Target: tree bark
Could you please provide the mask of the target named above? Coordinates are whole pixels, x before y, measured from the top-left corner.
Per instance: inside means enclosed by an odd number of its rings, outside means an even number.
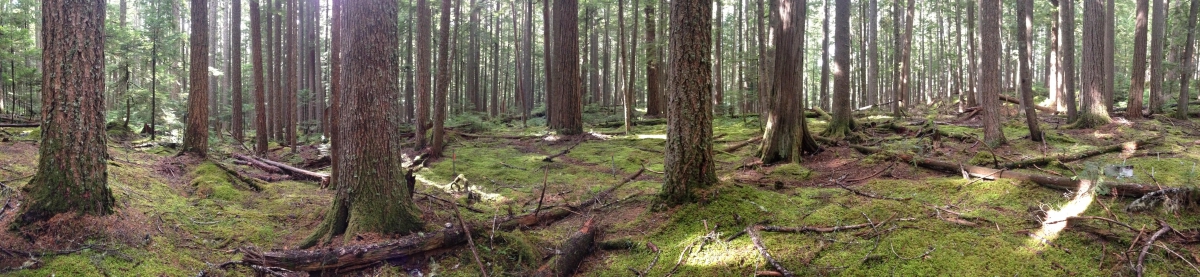
[[[1075,34],[1074,36],[1075,24],[1074,7],[1073,0],[1068,1],[1060,1],[1060,52],[1062,55],[1062,78],[1065,95],[1060,101],[1066,106],[1067,116],[1069,122],[1073,122],[1078,118],[1076,95],[1076,89],[1075,49]]]
[[[548,91],[547,95],[555,108],[547,114],[556,120],[549,125],[560,135],[574,135],[583,133],[582,124],[582,105],[579,78],[579,63],[578,30],[577,20],[578,14],[578,1],[572,0],[554,0],[553,9],[554,21],[552,56],[553,67],[551,71],[553,91]]]
[[[1104,69],[1103,86],[1104,102],[1106,111],[1114,111],[1114,96],[1115,66],[1114,62],[1115,40],[1115,7],[1114,0],[1108,0],[1105,6],[1104,29],[1103,71]]]
[[[867,21],[867,30],[865,35],[867,56],[865,90],[867,105],[873,105],[877,104],[878,94],[879,72],[878,27],[878,5],[877,0],[868,0],[867,14],[865,18]],[[957,34],[955,39],[959,39]]]
[[[42,135],[36,173],[23,189],[29,200],[22,204],[13,226],[23,226],[50,218],[57,214],[71,212],[102,216],[113,213],[114,198],[107,185],[107,158],[104,116],[105,18],[105,1],[76,1],[46,0],[42,3],[43,28],[42,33],[44,40],[42,56],[45,65],[42,77]]]
[[[191,154],[201,157],[206,157],[208,144],[208,106],[208,56],[208,34],[207,0],[191,0],[190,70],[190,80],[191,86],[189,87],[187,124],[181,154]]]
[[[1131,79],[1126,116],[1130,119],[1139,119],[1143,117],[1143,101],[1147,62],[1147,24],[1148,18],[1149,0],[1137,0],[1136,9],[1136,14],[1133,57],[1131,71]]]
[[[1104,70],[1104,47],[1103,43],[1105,36],[1103,0],[1084,0],[1083,39],[1081,61],[1081,78],[1082,92],[1081,111],[1074,124],[1078,128],[1093,128],[1105,125],[1111,122],[1105,103],[1104,92],[1105,75]]]
[[[823,134],[836,140],[850,135],[856,128],[853,118],[850,100],[851,93],[850,58],[850,17],[851,9],[849,0],[836,0],[835,26],[836,30],[834,36],[836,50],[835,50],[833,74],[834,78],[833,105],[833,114],[829,126]]]
[[[762,141],[762,163],[791,162],[800,162],[803,154],[809,154],[817,152],[819,148],[808,129],[802,111],[804,106],[803,95],[803,85],[804,26],[806,15],[806,9],[794,9],[807,5],[805,0],[780,0],[778,8],[773,10],[776,50],[775,86],[770,89],[771,105],[766,114],[766,126]]]
[[[429,152],[433,157],[439,157],[443,151],[444,145],[444,125],[447,109],[446,102],[450,88],[450,66],[451,62],[450,51],[451,44],[449,43],[451,30],[450,22],[451,14],[451,0],[442,1],[441,8],[439,43],[438,73],[436,77],[437,86],[434,95],[433,110],[434,114],[432,130],[433,135],[432,142]]]
[[[1163,0],[1153,0],[1153,19],[1151,27],[1150,60],[1150,87],[1149,114],[1157,114],[1162,113],[1163,97],[1162,87],[1164,78],[1163,73],[1163,53],[1165,41],[1165,4]]]
[[[416,45],[416,88],[415,92],[417,101],[416,106],[415,134],[416,140],[415,148],[419,151],[424,149],[428,142],[426,133],[428,129],[426,126],[431,124],[429,120],[430,108],[431,66],[431,37],[432,33],[431,26],[431,12],[429,7],[428,0],[417,0]]]
[[[292,153],[297,153],[298,149],[296,130],[298,126],[297,115],[298,105],[298,95],[297,91],[299,84],[299,78],[297,64],[298,59],[297,34],[298,21],[297,16],[297,0],[287,0],[287,18],[285,23],[287,28],[286,41],[285,43],[288,51],[285,63],[286,84],[284,106],[285,113],[284,116],[286,123],[284,129],[287,143],[291,148]]]
[[[667,109],[668,121],[665,166],[665,179],[661,196],[666,203],[677,204],[690,202],[694,199],[693,191],[716,183],[712,140],[711,67],[708,63],[712,46],[711,34],[712,0],[673,0],[671,4],[671,12],[669,44],[672,49],[669,53],[671,67],[667,83],[670,94]]]
[[[646,81],[647,97],[646,101],[647,109],[646,117],[658,117],[662,116],[662,107],[665,106],[660,100],[660,90],[658,80],[658,68],[656,55],[654,11],[653,2],[647,4],[645,8],[646,19],[646,65],[647,77]],[[718,86],[714,86],[714,96],[720,90]],[[716,64],[717,72],[719,72],[719,57]],[[719,84],[719,74],[714,77]],[[717,27],[719,28],[719,18]]]
[[[254,89],[255,131],[255,153],[259,156],[265,156],[268,149],[267,134],[268,133],[266,119],[264,85],[263,58],[261,15],[259,0],[250,0],[251,24],[250,23],[251,35],[251,43]]]
[[[821,52],[821,67],[819,83],[818,82],[819,90],[819,103],[818,107],[825,109],[832,110],[829,101],[829,85],[830,65],[829,67],[831,52],[830,37],[834,36],[833,32],[830,27],[830,21],[833,16],[831,6],[830,0],[823,0],[822,7],[824,14],[822,33],[822,38],[820,46]]]
[[[984,127],[984,141],[990,148],[1005,144],[1006,140],[1002,131],[1002,122],[998,113],[998,99],[1001,89],[1000,54],[1001,50],[999,18],[1001,15],[1000,0],[980,0],[979,5],[979,29],[981,50],[980,55],[981,61],[980,65],[979,86],[982,108],[981,117]]]
[[[230,56],[231,58],[230,72],[231,76],[231,82],[230,89],[232,97],[231,131],[234,141],[240,144],[244,139],[244,118],[242,106],[242,91],[241,52],[242,48],[241,43],[241,0],[232,0],[231,7],[231,17],[230,22],[231,36],[230,40],[232,52]]]
[[[1036,113],[1036,103],[1033,102],[1032,80],[1033,74],[1030,63],[1032,44],[1032,26],[1033,0],[1019,0],[1016,4],[1017,8],[1017,36],[1019,52],[1021,101],[1026,115],[1026,121],[1030,134],[1030,140],[1039,142],[1042,141],[1042,133],[1038,126],[1038,119]]]
[[[1195,59],[1193,55],[1195,48],[1193,44],[1196,35],[1197,13],[1200,12],[1200,1],[1192,0],[1190,4],[1190,9],[1187,21],[1188,27],[1188,35],[1183,47],[1186,49],[1181,57],[1182,61],[1182,70],[1180,70],[1180,88],[1175,117],[1179,119],[1187,119],[1188,116],[1189,86],[1194,69]]]

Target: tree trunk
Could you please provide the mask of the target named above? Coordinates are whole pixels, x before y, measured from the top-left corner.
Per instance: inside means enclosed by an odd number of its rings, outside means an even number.
[[[1081,60],[1081,77],[1082,93],[1081,110],[1073,127],[1082,128],[1093,128],[1111,123],[1111,119],[1108,114],[1103,91],[1105,82],[1104,63],[1104,40],[1105,36],[1103,0],[1084,0],[1083,42]]]
[[[405,183],[400,166],[398,145],[390,145],[399,142],[397,124],[381,124],[398,112],[395,101],[380,101],[380,99],[392,99],[399,89],[398,32],[396,24],[398,2],[387,0],[348,1],[343,8],[345,15],[341,23],[347,43],[348,48],[343,51],[344,89],[337,97],[344,110],[337,115],[339,137],[347,138],[333,155],[338,157],[331,177],[338,190],[334,203],[317,229],[301,246],[309,247],[326,235],[330,237],[343,234],[348,241],[360,233],[405,234],[420,230],[424,227],[418,211],[411,201],[410,187]],[[448,1],[444,1],[443,10],[448,10]]]
[[[208,43],[207,39],[208,35],[207,0],[191,0],[190,67],[189,71],[191,85],[189,89],[187,124],[181,154],[191,154],[201,157],[206,157],[208,144],[208,73]]]
[[[244,128],[243,126],[244,118],[242,106],[242,99],[241,52],[242,48],[241,43],[241,0],[232,0],[231,8],[232,14],[230,21],[232,51],[231,56],[231,85],[232,104],[231,129],[235,142],[240,143],[244,140]]]
[[[662,116],[662,109],[665,105],[661,103],[659,83],[658,82],[658,68],[656,55],[655,36],[654,8],[652,2],[647,4],[645,8],[646,16],[646,65],[647,77],[646,81],[647,109],[646,117],[658,117]],[[716,72],[719,72],[720,60],[718,55],[715,65]],[[714,86],[714,95],[719,95],[719,85]],[[718,85],[720,81],[719,73],[714,78]],[[718,29],[720,24],[720,20],[718,18],[717,23]],[[720,40],[718,36],[717,40]],[[717,53],[720,53],[718,49]]]
[[[620,62],[617,67],[617,75],[619,81],[623,77],[624,73],[624,67],[630,66],[628,56],[624,49],[626,44],[626,39],[624,19],[624,0],[618,0],[618,26],[619,30],[618,55],[620,55]],[[634,121],[634,101],[632,91],[624,89],[618,84],[615,88],[622,91],[623,114],[625,123],[624,132],[627,134],[632,134],[632,128]]]
[[[262,36],[259,0],[250,0],[251,24],[250,23],[251,35],[251,43],[254,89],[255,131],[255,153],[259,156],[265,156],[268,149],[266,116],[265,105],[264,84]]]
[[[429,151],[432,157],[439,157],[444,147],[444,135],[445,131],[443,128],[446,115],[446,100],[450,87],[450,63],[451,59],[450,54],[450,33],[451,1],[441,1],[441,9],[439,43],[438,73],[436,77],[437,88],[434,94],[433,113],[434,111],[432,145]]]
[[[416,45],[416,88],[415,92],[417,101],[416,106],[415,133],[416,141],[415,149],[419,151],[424,149],[428,142],[426,133],[430,124],[429,120],[430,114],[431,65],[431,37],[432,33],[431,26],[431,12],[429,7],[428,0],[417,0]]]
[[[980,0],[979,5],[979,29],[981,50],[980,55],[981,61],[980,66],[979,85],[982,109],[981,117],[984,127],[984,142],[990,147],[995,147],[1007,143],[1002,130],[1000,117],[998,113],[999,105],[999,97],[1001,89],[1000,54],[1001,50],[999,18],[1002,12],[1000,8],[1000,0]]]
[[[723,6],[721,0],[716,0],[715,3],[717,12],[715,16],[714,35],[714,45],[713,70],[714,74],[713,101],[714,114],[718,115],[726,113],[723,108],[724,104],[725,85],[722,68],[724,64],[722,39],[723,19],[724,15],[721,11]],[[653,22],[653,3],[648,3],[646,17],[648,38],[647,41],[647,86],[648,106],[650,101],[654,101],[659,107],[663,106],[657,84],[658,72],[653,72],[658,66],[650,66],[657,63],[658,58],[655,54],[659,46],[654,45],[652,33],[656,31]],[[650,82],[655,82],[654,91],[650,90]]]
[[[582,105],[579,79],[579,56],[577,19],[578,15],[578,1],[568,0],[554,0],[553,19],[554,24],[553,37],[552,57],[553,66],[551,71],[553,91],[548,91],[548,95],[554,108],[551,117],[557,119],[549,126],[561,135],[574,135],[583,133],[582,124]]]
[[[1146,71],[1147,37],[1147,28],[1149,0],[1137,0],[1134,40],[1134,48],[1131,72],[1131,79],[1126,116],[1130,119],[1138,119],[1142,118],[1143,112],[1143,101]]]
[[[297,64],[298,59],[297,34],[297,0],[287,0],[287,32],[286,37],[287,56],[285,68],[287,86],[284,104],[286,122],[285,126],[285,132],[287,144],[291,147],[292,153],[297,153],[298,149],[296,130],[298,126],[297,118],[298,100],[298,95],[297,91],[299,83],[299,78]]]
[[[829,126],[823,134],[836,140],[850,135],[856,127],[853,121],[850,99],[851,90],[850,61],[850,17],[851,9],[849,0],[836,0],[835,25],[834,41],[836,49],[834,58],[835,66],[833,70],[834,81],[833,102],[833,114]]]
[[[1162,100],[1163,70],[1163,52],[1165,41],[1165,18],[1166,16],[1164,0],[1153,0],[1153,21],[1151,27],[1150,60],[1150,85],[1149,114],[1155,114],[1162,113]]]
[[[1038,126],[1038,119],[1036,113],[1036,104],[1033,99],[1032,83],[1033,74],[1030,62],[1032,46],[1032,26],[1033,0],[1020,0],[1016,3],[1017,9],[1017,16],[1016,20],[1017,28],[1017,40],[1019,51],[1020,77],[1020,91],[1022,102],[1026,116],[1026,121],[1030,134],[1030,140],[1038,142],[1042,141],[1042,133]]]
[[[822,4],[824,15],[822,31],[822,38],[820,46],[821,64],[820,78],[818,83],[819,89],[819,103],[818,107],[829,110],[833,109],[829,105],[829,84],[831,47],[829,41],[831,36],[834,36],[830,27],[830,21],[833,16],[831,13],[831,5],[830,0],[824,0]]]
[[[766,164],[780,162],[800,162],[804,154],[816,153],[819,148],[808,129],[802,112],[805,105],[803,87],[804,26],[806,15],[806,9],[793,9],[793,7],[806,5],[805,0],[780,0],[778,9],[774,9],[772,14],[775,31],[776,56],[775,71],[775,86],[770,89],[771,104],[765,116],[767,122],[762,141],[762,153],[761,160]]]
[[[867,29],[865,37],[867,48],[867,56],[865,88],[866,100],[866,105],[873,105],[877,104],[878,94],[879,72],[878,27],[878,5],[877,0],[869,0],[868,5],[866,18],[867,22]],[[958,39],[958,35],[954,35]]]
[[[46,0],[42,2],[43,29],[41,34],[45,40],[42,51],[42,58],[46,65],[62,65],[44,67],[42,94],[42,139],[40,144],[37,171],[30,181],[22,188],[29,200],[21,206],[14,226],[23,226],[50,218],[57,214],[71,212],[95,215],[107,215],[113,212],[114,199],[107,185],[107,159],[104,114],[104,36],[105,1],[68,1]]]
[[[1074,122],[1078,115],[1077,111],[1076,90],[1075,80],[1077,75],[1075,73],[1075,34],[1074,36],[1075,24],[1074,8],[1073,0],[1069,1],[1060,1],[1060,48],[1062,69],[1062,76],[1063,86],[1065,93],[1064,98],[1060,99],[1061,104],[1065,105],[1069,122]]]
[[[711,35],[712,0],[673,0],[671,4],[670,34],[669,38],[671,71],[668,75],[667,90],[670,94],[667,109],[668,120],[665,165],[665,179],[661,194],[666,203],[675,204],[691,202],[694,198],[693,191],[708,186],[717,182],[713,157],[712,134],[711,83],[711,67],[707,64],[712,46]]]
[[[1114,0],[1108,0],[1105,6],[1104,26],[1104,40],[1103,63],[1104,76],[1103,80],[1104,90],[1103,88],[1105,109],[1108,111],[1114,111],[1114,93],[1115,67],[1114,63],[1115,39],[1115,9]]]
[[[1187,23],[1188,25],[1188,32],[1187,39],[1183,45],[1185,49],[1181,59],[1183,60],[1182,65],[1183,70],[1180,70],[1180,88],[1175,117],[1179,119],[1187,119],[1188,116],[1189,86],[1191,75],[1194,71],[1195,60],[1192,56],[1195,51],[1195,47],[1193,43],[1196,35],[1197,13],[1200,12],[1200,1],[1192,0],[1190,4],[1190,9]]]

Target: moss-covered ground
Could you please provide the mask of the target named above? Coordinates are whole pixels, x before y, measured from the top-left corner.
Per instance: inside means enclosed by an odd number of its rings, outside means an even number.
[[[457,224],[451,207],[432,197],[457,201],[481,212],[460,210],[466,222],[486,223],[506,215],[532,212],[539,204],[545,207],[582,202],[644,167],[648,170],[596,207],[551,224],[523,230],[474,234],[479,253],[492,276],[527,276],[555,253],[556,246],[591,217],[603,229],[599,241],[631,240],[633,249],[598,250],[583,263],[577,276],[626,276],[649,269],[648,276],[751,276],[773,272],[742,230],[755,223],[787,227],[826,227],[873,223],[871,227],[824,233],[759,233],[765,247],[783,266],[801,276],[1062,276],[1135,275],[1134,263],[1148,235],[1158,229],[1158,219],[1181,231],[1157,242],[1145,259],[1147,276],[1200,275],[1200,249],[1182,236],[1200,225],[1192,204],[1179,209],[1132,213],[1123,210],[1133,199],[1106,197],[1089,198],[1023,181],[964,179],[961,175],[927,170],[880,155],[864,155],[845,146],[824,145],[824,151],[797,164],[759,165],[755,162],[758,143],[726,153],[726,147],[761,135],[757,117],[719,117],[714,121],[715,151],[720,184],[701,192],[699,202],[675,207],[659,206],[656,195],[662,183],[665,125],[636,126],[633,135],[623,135],[623,128],[600,128],[599,123],[620,120],[619,114],[591,107],[585,118],[592,135],[562,138],[546,132],[540,121],[504,123],[477,116],[454,117],[447,125],[478,136],[450,136],[446,155],[417,172],[416,201],[431,231]],[[243,266],[224,271],[216,265],[241,258],[238,248],[285,249],[292,247],[318,225],[334,195],[313,182],[284,181],[264,182],[258,191],[230,176],[210,161],[173,157],[173,151],[165,147],[135,148],[114,143],[110,148],[109,180],[120,211],[110,229],[138,236],[104,233],[73,241],[63,240],[52,243],[4,242],[0,247],[27,249],[87,249],[41,257],[33,268],[5,271],[13,276],[139,276],[254,275]],[[1162,118],[1131,122],[1122,120],[1096,129],[1073,130],[1058,116],[1042,116],[1046,142],[1029,142],[1025,123],[1013,120],[1003,126],[1009,144],[991,149],[973,139],[935,138],[920,130],[930,118],[946,133],[982,138],[978,120],[956,122],[950,113],[897,119],[876,115],[858,117],[864,144],[934,159],[992,167],[1012,161],[1085,151],[1106,145],[1165,135],[1160,143],[1072,162],[1052,164],[1019,171],[1092,180],[1114,180],[1102,172],[1110,165],[1133,165],[1134,176],[1116,181],[1170,187],[1196,187],[1200,120],[1184,121]],[[399,276],[480,276],[469,249],[462,247],[396,260],[368,270],[364,275]],[[0,182],[18,190],[37,166],[36,129],[6,129],[9,140],[0,144]],[[1093,220],[1057,233],[1040,231],[1046,217],[1061,211],[1114,219],[1145,231],[1141,234]],[[321,155],[325,148],[304,146],[296,154],[272,144],[272,159],[300,165]],[[223,154],[242,150],[227,143],[217,143],[215,160],[255,178],[282,178],[239,165]],[[462,187],[444,186],[460,174],[468,180],[466,187],[480,198],[467,197]],[[814,135],[829,125],[821,119],[808,119]],[[19,202],[19,194],[6,189],[0,196]],[[544,163],[543,158],[568,149],[569,153]],[[890,122],[908,129],[872,128]],[[15,208],[0,213],[6,223]],[[861,196],[839,185],[877,197]]]

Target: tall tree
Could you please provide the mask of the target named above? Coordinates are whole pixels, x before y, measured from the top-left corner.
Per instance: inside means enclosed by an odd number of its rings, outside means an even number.
[[[1019,0],[1016,4],[1017,9],[1016,32],[1019,51],[1020,81],[1020,92],[1022,103],[1026,116],[1026,120],[1030,135],[1030,140],[1039,142],[1042,141],[1042,133],[1038,126],[1038,120],[1035,107],[1036,104],[1033,99],[1032,83],[1033,74],[1030,60],[1032,48],[1032,26],[1033,0]]]
[[[618,0],[618,27],[619,31],[618,51],[618,55],[620,55],[620,60],[617,67],[617,73],[618,83],[624,76],[624,68],[630,66],[629,55],[624,49],[626,44],[626,39],[624,19],[624,0]],[[625,134],[632,134],[632,127],[634,123],[634,107],[635,103],[632,91],[623,88],[618,85],[615,88],[621,91],[623,107],[624,128]],[[628,83],[630,80],[626,80]]]
[[[671,47],[667,88],[669,95],[667,110],[667,134],[665,162],[665,181],[660,195],[665,202],[672,205],[693,201],[693,190],[706,187],[717,182],[713,157],[711,93],[711,66],[709,62],[712,45],[711,35],[712,0],[673,0],[671,4],[671,11],[669,43]],[[803,0],[790,0],[798,3]]]
[[[657,117],[662,116],[662,110],[665,105],[661,103],[660,90],[658,80],[658,61],[655,56],[657,52],[655,39],[654,4],[651,0],[645,7],[646,17],[646,66],[647,112],[645,116],[650,117]],[[714,86],[714,95],[719,95],[720,85]],[[720,74],[716,74],[714,77],[718,85],[720,81]],[[717,52],[719,55],[720,43],[719,36],[715,39],[718,41]],[[719,73],[719,56],[715,67]],[[718,15],[717,24],[719,33],[720,20]]]
[[[1183,70],[1180,70],[1180,88],[1175,117],[1181,119],[1187,119],[1188,115],[1189,89],[1189,83],[1192,76],[1191,75],[1194,71],[1195,59],[1193,55],[1195,48],[1193,44],[1196,35],[1197,13],[1200,12],[1200,1],[1195,0],[1191,0],[1189,14],[1187,22],[1188,26],[1188,32],[1187,39],[1184,44],[1185,49],[1181,58],[1183,61]]]
[[[415,148],[419,151],[425,148],[428,141],[426,132],[429,128],[430,101],[431,75],[431,55],[432,51],[430,42],[432,33],[431,26],[431,12],[427,0],[417,0],[416,45],[416,69],[417,73],[416,78],[416,111],[415,130],[416,144]]]
[[[1149,0],[1137,0],[1136,9],[1136,14],[1133,57],[1131,71],[1131,77],[1126,116],[1130,119],[1139,119],[1143,117],[1143,100],[1146,72],[1147,28]]]
[[[878,5],[877,0],[868,0],[867,16],[863,19],[867,21],[867,28],[865,37],[867,48],[867,55],[865,91],[868,105],[875,105],[878,93],[879,66],[878,35]],[[960,37],[955,35],[956,40]]]
[[[1104,43],[1105,36],[1103,0],[1084,0],[1084,14],[1081,61],[1081,83],[1082,93],[1081,110],[1073,127],[1082,128],[1092,128],[1104,125],[1111,122],[1106,106],[1103,92],[1104,86]]]
[[[979,30],[981,50],[980,55],[981,61],[980,65],[979,86],[981,98],[982,112],[981,116],[984,127],[984,142],[990,147],[995,147],[1007,143],[1002,130],[1000,117],[998,113],[999,99],[1001,87],[1000,56],[1001,48],[999,19],[1001,15],[1000,0],[980,0],[979,5]]]
[[[286,38],[287,56],[285,67],[286,80],[285,99],[283,103],[285,106],[285,116],[286,120],[285,129],[286,140],[293,153],[298,152],[297,136],[296,132],[297,128],[297,113],[298,95],[297,91],[300,82],[299,78],[297,65],[298,59],[298,25],[297,13],[298,5],[297,0],[287,0],[287,18],[285,23],[287,30]]]
[[[822,9],[824,14],[822,22],[822,35],[820,47],[821,62],[821,66],[819,86],[819,93],[818,97],[819,103],[818,108],[830,110],[829,101],[829,92],[830,58],[832,55],[830,42],[829,44],[830,37],[834,36],[833,32],[830,27],[830,21],[833,16],[830,0],[824,0],[822,3]]]
[[[432,132],[433,137],[429,152],[432,156],[436,157],[440,156],[444,146],[444,131],[443,127],[446,115],[446,99],[449,92],[450,84],[450,36],[451,0],[443,0],[440,7],[441,17],[440,15],[439,54],[436,80],[437,86],[434,95],[434,100],[432,108],[434,113]]]
[[[1060,12],[1060,42],[1059,46],[1061,57],[1062,70],[1061,74],[1062,85],[1065,92],[1064,98],[1059,99],[1060,103],[1066,106],[1068,121],[1074,122],[1077,117],[1076,89],[1075,48],[1075,16],[1073,0],[1064,0],[1059,2]]]
[[[774,79],[779,80],[767,91],[772,100],[766,114],[767,123],[762,142],[762,155],[761,160],[765,163],[788,162],[800,162],[802,154],[816,153],[819,148],[808,129],[802,113],[804,104],[803,80],[804,28],[806,9],[796,7],[805,7],[806,0],[779,0],[777,9],[773,9],[772,20],[775,31],[775,55],[777,60]]]
[[[714,67],[713,106],[715,114],[723,114],[725,83],[722,68],[724,62],[722,49],[724,46],[722,42],[723,17],[724,17],[722,4],[721,0],[716,0],[714,32]],[[652,37],[647,39],[647,84],[648,106],[650,101],[656,102],[659,106],[663,106],[658,89],[658,72],[651,72],[657,68],[649,65],[658,63],[656,53],[659,46],[655,45]],[[653,0],[647,6],[647,11],[646,19],[648,36],[652,36],[652,32],[656,32],[653,20]],[[649,83],[654,81],[655,85],[653,91],[650,88]]]
[[[1104,77],[1102,81],[1104,86],[1103,90],[1106,110],[1110,111],[1114,111],[1115,69],[1114,59],[1115,43],[1115,9],[1114,0],[1108,0],[1105,6],[1104,27],[1104,40],[1103,63]]]
[[[582,105],[579,79],[579,56],[577,19],[578,15],[578,0],[554,0],[553,9],[554,21],[552,56],[553,67],[551,71],[553,90],[546,92],[551,101],[551,105],[555,106],[553,113],[550,117],[557,119],[549,125],[560,135],[573,135],[582,133]]]
[[[1163,53],[1165,41],[1165,18],[1166,16],[1164,0],[1153,0],[1153,4],[1152,8],[1153,14],[1151,28],[1150,59],[1150,90],[1149,109],[1150,114],[1157,114],[1162,113],[1163,91],[1162,93],[1163,78]]]
[[[343,51],[343,90],[338,96],[342,110],[337,114],[338,133],[347,134],[339,150],[333,154],[339,156],[330,181],[339,189],[333,204],[322,223],[312,235],[300,245],[305,248],[313,246],[318,239],[344,234],[347,241],[361,233],[404,234],[421,230],[423,226],[418,210],[412,202],[410,188],[403,177],[399,157],[399,132],[396,124],[381,124],[398,112],[395,100],[399,85],[399,57],[397,18],[397,2],[390,0],[361,0],[347,2],[343,7],[345,15],[342,19],[343,41],[347,47]]]
[[[74,212],[95,215],[111,215],[114,199],[107,185],[107,159],[104,114],[104,89],[105,1],[81,1],[43,0],[42,5],[43,28],[41,33],[43,42],[42,59],[45,65],[42,77],[42,135],[36,173],[23,189],[31,201],[22,204],[14,226],[18,227],[48,219],[59,213]]]
[[[241,0],[232,0],[230,25],[231,33],[230,43],[232,44],[231,63],[230,67],[231,81],[232,108],[231,129],[232,135],[235,142],[240,143],[244,140],[244,130],[243,124],[244,118],[242,104],[242,89],[241,52],[242,48],[241,43]]]
[[[834,42],[836,47],[833,68],[834,84],[832,113],[832,119],[824,134],[836,140],[850,135],[856,127],[853,119],[850,98],[851,91],[850,60],[850,17],[851,9],[849,0],[836,0],[835,25]]]
[[[266,115],[264,87],[265,87],[264,81],[262,43],[262,31],[259,0],[250,0],[251,24],[251,44],[254,87],[255,131],[255,153],[259,156],[265,156],[268,147]]]
[[[201,157],[207,156],[208,136],[208,87],[209,83],[208,62],[208,33],[207,0],[191,0],[190,68],[190,85],[188,97],[188,105],[187,126],[185,131],[181,154],[191,154]]]

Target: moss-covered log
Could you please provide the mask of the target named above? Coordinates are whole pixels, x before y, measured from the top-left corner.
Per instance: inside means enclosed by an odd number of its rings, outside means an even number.
[[[1084,159],[1102,154],[1125,150],[1135,150],[1141,147],[1158,143],[1164,137],[1160,136],[1152,138],[1133,141],[1110,145],[1084,152],[1044,157],[1013,162],[1002,165],[1003,168],[1011,169],[1045,165],[1055,161],[1065,163]]]
[[[570,276],[575,272],[582,261],[593,252],[596,236],[598,232],[597,228],[593,227],[593,220],[589,219],[581,229],[571,235],[558,249],[559,255],[539,268],[533,276],[544,277],[565,277]]]

